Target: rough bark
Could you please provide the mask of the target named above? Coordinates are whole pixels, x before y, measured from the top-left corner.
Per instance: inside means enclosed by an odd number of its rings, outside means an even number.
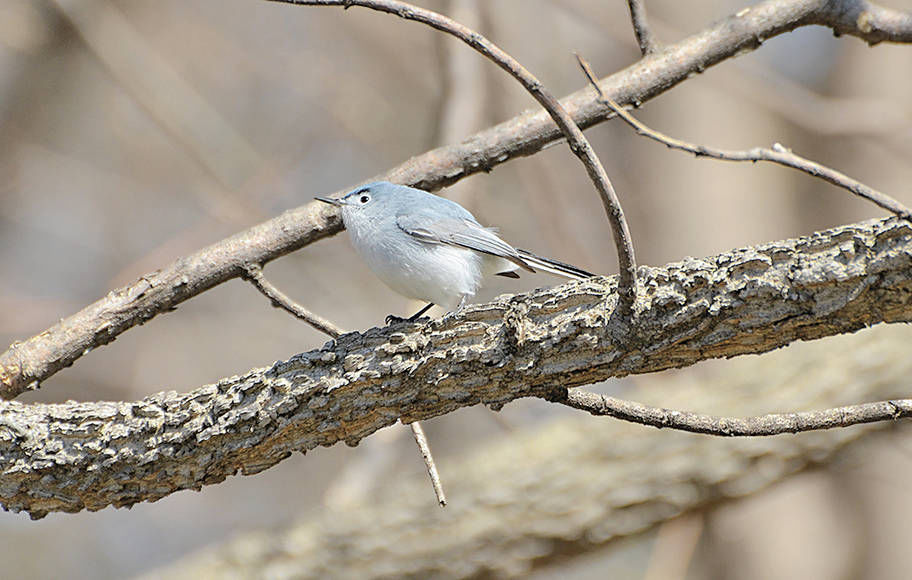
[[[184,301],[230,279],[243,276],[249,266],[268,262],[343,229],[338,214],[310,204],[293,210],[179,260],[120,289],[35,336],[14,345],[0,355],[0,397],[13,398],[66,367],[91,350],[114,340],[119,334],[162,313],[171,311]],[[622,104],[640,104],[666,91],[691,76],[725,60],[757,49],[764,40],[800,27],[815,24],[831,27],[837,33],[857,36],[872,44],[883,41],[912,42],[912,16],[858,0],[770,0],[743,10],[678,43],[670,45],[599,82],[606,96]],[[515,157],[532,155],[558,139],[561,134],[545,112],[529,112],[468,137],[463,142],[438,148],[413,158],[379,177],[433,191],[473,174],[488,170]],[[612,116],[611,110],[587,87],[560,100],[562,105],[581,128],[587,128]]]
[[[551,565],[565,567],[567,557],[593,553],[680,515],[746,496],[809,468],[830,461],[834,454],[899,425],[890,422],[829,431],[755,439],[719,439],[578,417],[518,432],[457,461],[448,461],[443,472],[450,491],[450,504],[444,511],[437,507],[421,478],[389,483],[380,494],[344,509],[325,509],[284,530],[251,532],[152,573],[149,578],[252,577],[287,578],[429,578],[526,577],[530,570]],[[699,376],[664,375],[640,379],[635,390],[624,395],[681,408],[699,408],[727,414],[757,414],[781,408],[831,407],[856,401],[884,399],[908,394],[912,365],[907,346],[912,336],[912,328],[895,325],[874,328],[853,336],[799,345],[759,358],[744,358]]]
[[[352,445],[378,429],[398,421],[422,420],[481,402],[496,407],[521,397],[553,398],[564,389],[615,377],[685,366],[705,359],[768,351],[794,342],[850,332],[879,322],[912,321],[912,226],[894,218],[844,226],[807,237],[741,249],[705,259],[689,259],[660,268],[641,267],[636,319],[629,327],[610,316],[617,302],[615,278],[591,279],[471,307],[460,315],[429,323],[406,323],[344,335],[323,348],[183,394],[166,391],[136,402],[41,404],[0,403],[0,498],[5,508],[41,517],[49,512],[91,510],[155,500],[179,490],[220,482],[229,475],[259,473],[293,453],[342,442]]]

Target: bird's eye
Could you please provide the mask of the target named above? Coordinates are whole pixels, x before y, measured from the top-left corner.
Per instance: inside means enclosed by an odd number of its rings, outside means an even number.
[[[371,198],[370,197],[369,195],[365,194],[361,196],[359,200],[361,204],[365,204],[369,202]]]

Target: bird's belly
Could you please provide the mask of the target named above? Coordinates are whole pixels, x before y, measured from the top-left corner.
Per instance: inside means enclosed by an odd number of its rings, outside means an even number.
[[[482,256],[473,251],[446,245],[434,245],[418,242],[421,246],[400,247],[397,254],[380,248],[363,251],[363,256],[368,265],[381,280],[393,290],[407,297],[426,301],[450,309],[457,308],[463,296],[470,297],[474,295],[479,286],[482,273]]]

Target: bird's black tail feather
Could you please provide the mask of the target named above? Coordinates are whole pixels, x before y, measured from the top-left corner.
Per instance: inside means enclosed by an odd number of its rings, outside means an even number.
[[[572,265],[548,258],[542,257],[521,249],[516,249],[519,256],[533,268],[572,279],[587,279],[595,276],[595,275]]]

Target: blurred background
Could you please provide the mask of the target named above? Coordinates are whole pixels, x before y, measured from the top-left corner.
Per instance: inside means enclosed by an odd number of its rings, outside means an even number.
[[[344,189],[438,145],[448,144],[535,106],[515,81],[463,45],[420,25],[361,9],[302,8],[256,1],[3,0],[0,9],[0,344],[27,338],[141,275],[317,196]],[[758,51],[712,68],[640,108],[636,115],[655,128],[682,139],[732,149],[780,143],[912,205],[912,46],[868,45],[820,28],[805,28],[770,40]],[[150,572],[205,547],[254,530],[278,530],[312,514],[371,499],[397,478],[423,478],[423,467],[407,429],[395,425],[352,449],[340,446],[290,458],[269,471],[124,510],[51,516],[33,523],[25,514],[0,514],[0,560],[8,577],[120,578]],[[878,208],[797,172],[770,166],[699,160],[638,137],[621,122],[607,122],[587,131],[623,202],[641,264],[659,265],[688,256],[702,256],[884,215]],[[902,523],[912,516],[912,501],[902,487],[912,473],[912,454],[882,451],[858,455],[852,469],[833,467],[793,477],[745,500],[706,509],[714,525],[686,528],[677,566],[683,577],[795,578],[902,577],[901,558],[853,577],[843,566],[815,567],[835,546],[873,561],[909,545]],[[251,285],[236,280],[201,295],[79,360],[20,401],[131,400],[162,390],[185,391],[319,346],[328,339],[271,306]],[[601,273],[616,273],[615,251],[600,202],[580,165],[564,144],[462,181],[442,194],[458,200],[515,245]],[[586,85],[572,54],[578,50],[602,77],[639,59],[624,1],[548,0],[438,0],[418,2],[476,28],[518,59],[558,96]],[[266,276],[296,301],[350,330],[380,325],[387,314],[408,315],[416,308],[377,282],[340,234],[267,265]],[[519,401],[497,413],[473,407],[425,424],[446,484],[447,466],[489,442],[533,432],[554,421],[603,422],[537,401]],[[664,43],[673,43],[744,7],[748,1],[647,1],[654,29]],[[647,574],[658,537],[652,530],[614,548],[538,571],[540,576],[604,577],[606,562],[623,558],[631,577]],[[854,488],[852,504],[876,535],[846,535],[838,520],[846,500],[834,490]],[[476,300],[558,283],[550,278],[525,276],[520,280],[493,280]],[[704,364],[675,374],[712,372],[730,362]],[[799,530],[792,538],[805,549],[783,548],[783,529]],[[860,477],[876,469],[887,482],[868,487]],[[756,413],[784,410],[758,396]],[[614,381],[599,388],[622,393],[631,381]],[[912,10],[909,0],[882,0],[884,5]]]

